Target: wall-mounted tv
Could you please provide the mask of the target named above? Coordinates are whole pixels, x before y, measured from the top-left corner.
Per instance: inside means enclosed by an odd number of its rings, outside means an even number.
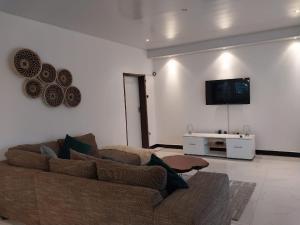
[[[238,79],[216,80],[206,81],[206,104],[208,105],[212,105],[235,104],[250,104],[250,78],[238,78]]]

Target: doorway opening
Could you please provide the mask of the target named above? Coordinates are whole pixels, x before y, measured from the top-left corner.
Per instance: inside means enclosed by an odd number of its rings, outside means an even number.
[[[148,119],[147,104],[146,83],[146,79],[145,75],[133,74],[127,73],[123,73],[124,98],[125,108],[126,129],[126,133],[127,145],[132,146],[138,147],[149,148],[149,140]]]

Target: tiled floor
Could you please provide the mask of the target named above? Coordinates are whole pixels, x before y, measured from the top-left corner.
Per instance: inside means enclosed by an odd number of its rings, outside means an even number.
[[[232,225],[300,225],[300,159],[295,158],[268,156],[257,156],[253,161],[233,160],[213,158],[204,158],[211,163],[209,167],[203,170],[204,171],[225,173],[229,175],[230,179],[243,181],[256,182],[257,186],[255,191],[242,216],[239,222],[233,222]],[[177,154],[182,154],[182,151],[178,150],[169,151],[171,150],[162,149],[157,155],[161,156]]]
[[[258,156],[252,161],[232,160],[213,158],[206,158],[206,160],[210,162],[210,166],[203,171],[227,173],[232,180],[248,181],[257,183],[256,189],[239,222],[233,222],[232,225],[300,225],[300,159],[283,157],[263,156]],[[167,155],[182,154],[182,151],[177,150],[162,149],[157,154],[162,157]],[[10,224],[19,225],[15,223],[1,222],[0,220],[0,225],[6,225]]]

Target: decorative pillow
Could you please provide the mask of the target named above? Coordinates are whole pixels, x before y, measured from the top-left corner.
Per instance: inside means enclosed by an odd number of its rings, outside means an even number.
[[[172,169],[158,157],[152,153],[150,162],[146,165],[153,166],[161,166],[166,169],[167,173],[167,182],[166,189],[168,193],[169,194],[170,194],[178,189],[181,189],[188,188],[188,184]]]
[[[37,153],[26,151],[14,149],[9,149],[6,153],[5,155],[7,159],[8,164],[14,166],[27,168],[48,171],[49,169],[49,161],[48,157],[42,155]]]
[[[49,158],[58,158],[57,154],[50,148],[44,145],[43,144],[40,148],[41,155],[47,156]]]
[[[73,138],[68,135],[66,135],[66,136],[63,147],[60,149],[59,154],[59,158],[66,159],[70,159],[70,150],[71,148],[74,150],[84,154],[90,154],[92,149],[92,148],[90,145],[83,143],[79,141],[74,138]]]
[[[11,148],[8,150],[20,150],[32,152],[38,153],[42,153],[40,151],[40,147],[44,145],[52,149],[57,154],[59,151],[60,147],[57,141],[52,141],[50,142],[46,142],[38,144],[31,144],[19,145]]]
[[[98,150],[98,152],[97,157],[99,158],[106,159],[118,162],[123,163],[134,165],[141,165],[141,161],[139,155],[131,153],[113,149],[104,149],[102,150]]]
[[[73,176],[87,178],[93,179],[97,178],[97,174],[96,165],[94,161],[71,160],[58,159],[50,159],[49,162],[50,172],[58,173]]]
[[[74,138],[79,141],[83,143],[87,144],[91,146],[91,150],[90,154],[93,155],[97,154],[98,147],[96,141],[95,136],[91,133],[85,135],[74,137]],[[65,139],[60,139],[56,141],[59,143],[60,148],[63,148],[64,143]]]
[[[110,149],[122,151],[139,155],[141,163],[141,165],[145,165],[150,161],[151,157],[151,155],[155,153],[158,150],[134,147],[123,145],[114,145],[110,146],[106,146],[100,149],[102,150],[106,150]]]
[[[120,163],[108,160],[100,159],[96,161],[98,178],[100,180],[115,183],[125,184],[128,185],[141,186],[158,190],[164,190],[166,186],[167,178],[167,174],[166,170],[162,167],[158,166],[137,166]]]

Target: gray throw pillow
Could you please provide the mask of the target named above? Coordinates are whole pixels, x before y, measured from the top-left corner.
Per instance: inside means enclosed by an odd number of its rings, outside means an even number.
[[[54,150],[53,150],[50,148],[44,145],[43,144],[40,148],[41,155],[45,156],[51,159],[52,158],[57,159],[58,157]]]

